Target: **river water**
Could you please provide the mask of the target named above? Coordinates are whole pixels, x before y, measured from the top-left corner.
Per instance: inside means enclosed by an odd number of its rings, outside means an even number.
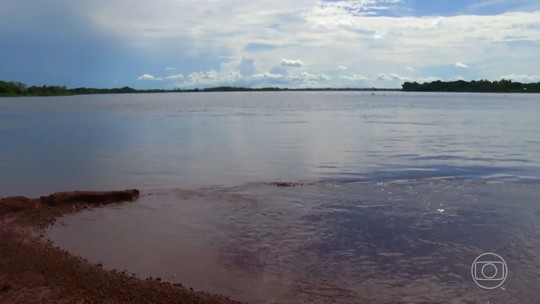
[[[538,299],[537,287],[540,283],[540,97],[535,94],[452,94],[381,92],[245,92],[241,93],[145,94],[0,99],[0,196],[19,195],[37,196],[64,190],[95,190],[138,188],[143,194],[137,202],[106,207],[63,217],[46,235],[61,247],[110,269],[124,269],[141,277],[151,276],[254,303],[383,303],[410,302],[531,303]],[[483,264],[473,265],[480,253],[497,253],[505,263],[487,263],[490,273],[475,273]],[[498,280],[501,284],[492,290],[478,286]],[[281,182],[294,183],[294,187],[279,187]]]

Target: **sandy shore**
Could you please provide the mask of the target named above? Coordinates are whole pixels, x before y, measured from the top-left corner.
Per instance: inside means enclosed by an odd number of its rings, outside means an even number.
[[[110,203],[135,200],[140,193],[136,190],[106,192],[72,192],[58,193],[37,199],[31,199],[24,197],[16,197],[0,198],[0,303],[240,303],[222,296],[193,291],[180,285],[161,282],[160,278],[149,278],[142,280],[123,272],[103,270],[100,265],[94,265],[55,246],[43,237],[44,229],[62,215]]]

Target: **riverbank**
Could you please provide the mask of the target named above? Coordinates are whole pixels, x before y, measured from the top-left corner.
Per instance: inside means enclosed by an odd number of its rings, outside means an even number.
[[[239,303],[225,297],[191,290],[181,285],[162,282],[160,278],[139,279],[123,271],[111,270],[103,270],[100,264],[94,265],[55,246],[43,237],[44,230],[58,218],[63,215],[108,204],[136,200],[139,194],[138,190],[126,190],[124,191],[98,192],[70,192],[58,193],[37,199],[31,199],[24,197],[16,197],[0,198],[0,303],[7,303],[101,303]]]

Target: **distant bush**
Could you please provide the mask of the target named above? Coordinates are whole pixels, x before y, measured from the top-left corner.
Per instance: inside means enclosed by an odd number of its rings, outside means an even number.
[[[63,95],[86,94],[98,94],[121,93],[130,93],[143,92],[126,86],[121,88],[104,89],[88,88],[80,87],[82,88],[68,89],[64,86],[32,86],[28,87],[26,84],[19,82],[14,82],[0,81],[0,96],[59,96]]]
[[[0,95],[5,96],[11,96],[22,95],[26,90],[26,85],[20,82],[10,82],[0,81]]]
[[[64,86],[43,86],[39,87],[37,86],[33,86],[27,87],[27,85],[20,82],[12,82],[0,81],[0,96],[45,96],[66,95],[73,94]]]
[[[420,84],[416,82],[405,82],[402,86],[402,91],[420,91],[443,92],[495,92],[516,93],[521,92],[536,93],[540,92],[540,83],[533,83],[525,84],[503,79],[504,80],[496,81],[482,80],[469,82],[461,80],[449,82],[437,81]]]

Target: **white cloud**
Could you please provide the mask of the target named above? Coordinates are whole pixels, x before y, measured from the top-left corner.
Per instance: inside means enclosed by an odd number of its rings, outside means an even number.
[[[314,74],[306,72],[301,73],[289,76],[289,79],[295,82],[304,84],[307,83],[312,84],[316,84],[322,81],[322,82],[327,81],[331,79],[327,74],[321,73]]]
[[[379,40],[384,38],[384,37],[383,33],[376,33],[372,35],[371,38],[375,40]]]
[[[362,75],[357,74],[353,74],[351,75],[343,75],[339,76],[343,79],[345,79],[351,81],[360,81],[367,80],[368,78]]]
[[[256,82],[268,82],[277,83],[282,82],[280,83],[285,83],[284,78],[285,80],[285,75],[281,74],[277,74],[265,72],[266,73],[261,73],[252,75],[250,78]]]
[[[540,82],[540,75],[536,74],[529,75],[517,74],[507,74],[509,75],[504,75],[500,77],[500,79],[504,79],[511,80],[519,82],[528,83],[533,83]]]
[[[152,75],[146,73],[138,77],[138,80],[145,81],[159,81],[163,79],[160,77],[156,77]]]
[[[177,69],[173,67],[172,67],[166,67],[165,70],[168,71],[172,71]]]
[[[203,71],[191,73],[187,76],[188,82],[188,83],[193,84],[201,83],[202,84],[215,82],[213,81],[218,77],[218,73],[213,70],[209,70],[211,71],[203,72]]]
[[[168,80],[175,81],[180,80],[184,78],[184,75],[182,74],[171,75],[164,77],[159,77],[149,74],[146,73],[138,77],[138,80],[143,81],[157,81]]]
[[[393,73],[389,74],[381,73],[377,75],[377,79],[379,80],[386,81],[403,81],[401,82],[407,81],[411,81],[412,79],[408,77],[401,76],[397,74]]]
[[[455,65],[456,67],[463,68],[469,68],[469,65],[459,62],[456,62]]]
[[[179,80],[184,79],[184,75],[182,74],[178,74],[174,75],[170,75],[165,77],[166,80]]]
[[[283,58],[281,62],[281,66],[288,67],[302,67],[303,63],[301,60],[296,60]]]
[[[150,2],[141,0],[119,0],[115,1],[95,0],[85,10],[96,27],[128,48],[150,57],[163,55],[165,49],[173,54],[166,62],[179,62],[174,57],[189,58],[187,70],[213,69],[223,77],[234,71],[240,71],[243,81],[248,81],[249,75],[281,75],[287,73],[276,69],[276,62],[282,69],[295,67],[314,75],[322,73],[330,77],[325,83],[338,85],[345,79],[340,77],[342,70],[337,64],[347,68],[347,75],[360,74],[366,76],[376,86],[409,79],[405,77],[377,76],[385,71],[402,71],[416,80],[434,76],[431,67],[439,67],[445,63],[461,63],[474,69],[478,78],[495,79],[510,72],[520,75],[534,75],[540,70],[539,45],[540,11],[518,12],[484,15],[426,16],[422,17],[410,16],[393,17],[371,14],[377,7],[390,8],[400,1],[357,0],[353,1],[332,1],[296,0],[285,6],[278,2],[262,0],[244,1],[186,0],[182,1],[156,0]],[[263,52],[246,52],[245,48],[247,44],[280,46]],[[204,83],[210,81],[199,75],[191,79]],[[250,58],[241,69],[238,64],[244,56]],[[507,42],[519,40],[520,44],[513,45],[510,53]],[[455,65],[445,66],[450,72],[440,75],[449,75]],[[284,81],[294,81],[292,77],[280,77]],[[415,67],[405,71],[395,67]],[[191,80],[187,74],[184,81]],[[125,11],[127,4],[132,9]],[[209,66],[207,62],[217,62]]]
[[[224,76],[224,80],[227,82],[235,82],[243,79],[243,77],[239,71],[233,71]]]
[[[430,82],[439,81],[443,81],[443,79],[439,77],[433,76],[429,76],[425,77],[422,77],[417,80],[420,82]]]
[[[412,67],[410,66],[405,69],[411,72],[414,72],[416,70]]]
[[[254,59],[246,58],[243,57],[239,63],[238,62],[237,67],[239,71],[242,75],[247,76],[252,75],[256,73],[256,68],[254,64],[255,60]]]
[[[288,85],[293,84],[299,87],[315,87],[324,85],[327,81],[331,80],[331,77],[323,73],[315,73],[302,72],[297,74],[287,75],[283,74],[263,73],[253,75],[245,80],[249,83],[261,85],[269,84],[274,85]]]
[[[340,70],[347,70],[347,67],[342,65],[339,65],[337,68]]]
[[[398,4],[402,3],[402,0],[337,0],[325,1],[319,1],[319,6],[324,9],[342,10],[348,13],[351,13],[355,15],[360,15],[369,16],[376,15],[382,11],[387,11],[391,9],[396,8]]]
[[[316,73],[302,72],[290,74],[279,74],[267,72],[259,73],[246,76],[242,75],[239,71],[221,72],[212,71],[205,72],[198,72],[190,74],[182,80],[175,84],[176,87],[187,88],[197,88],[221,86],[241,86],[258,87],[273,86],[286,87],[290,86],[297,87],[313,87],[328,86],[327,82],[333,79],[324,73]]]
[[[434,20],[433,19],[432,26],[435,29],[441,29],[443,27],[444,23],[444,19],[443,17],[439,17]]]

